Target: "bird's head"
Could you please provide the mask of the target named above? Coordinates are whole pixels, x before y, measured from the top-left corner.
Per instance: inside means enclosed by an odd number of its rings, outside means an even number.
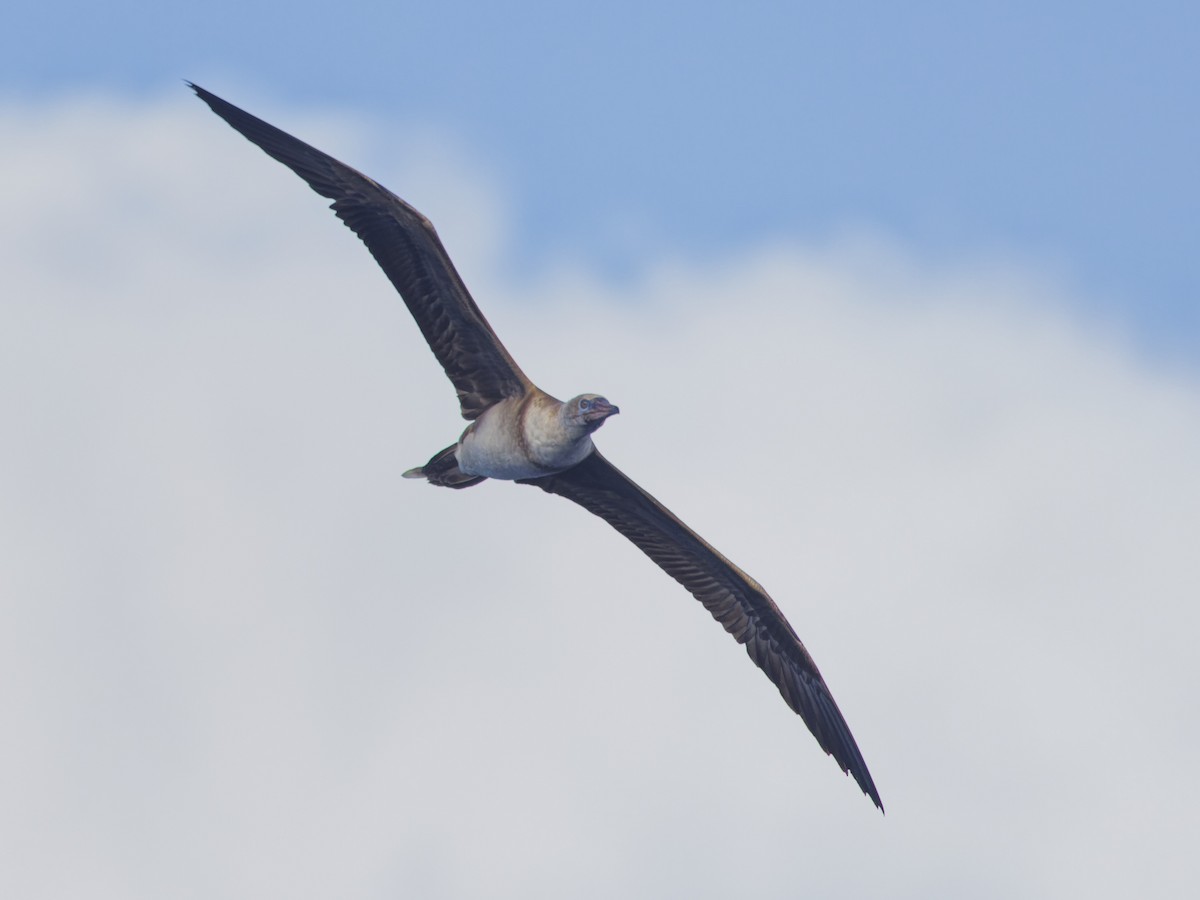
[[[588,433],[593,432],[601,426],[608,417],[619,413],[619,408],[600,395],[592,394],[583,394],[572,399],[565,404],[563,410],[565,417],[570,424]]]

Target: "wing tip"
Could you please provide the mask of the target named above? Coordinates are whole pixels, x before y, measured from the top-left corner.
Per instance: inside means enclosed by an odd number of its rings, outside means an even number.
[[[842,754],[836,754],[831,750],[826,751],[838,762],[844,773],[853,778],[864,794],[871,800],[881,813],[886,814],[885,809],[872,777],[854,740],[850,737],[848,746],[844,745],[840,748],[843,752],[848,749],[850,757],[848,763],[841,758]]]
[[[849,745],[843,745],[835,747],[823,747],[828,755],[833,758],[845,775],[853,779],[863,792],[882,813],[886,815],[885,809],[872,777],[852,737]],[[846,755],[850,756],[849,760],[845,759]],[[847,755],[846,749],[850,751]]]
[[[845,774],[853,778],[862,791],[882,813],[886,814],[882,801],[870,773],[854,739],[847,729],[844,741],[839,742],[826,751],[833,757]]]
[[[209,103],[209,98],[216,97],[209,92],[209,91],[190,80],[184,79],[184,85],[195,93],[199,97]]]
[[[886,811],[869,773],[864,770],[862,779],[856,772],[847,773],[853,777],[863,792],[874,804],[879,810],[881,814],[886,815]]]

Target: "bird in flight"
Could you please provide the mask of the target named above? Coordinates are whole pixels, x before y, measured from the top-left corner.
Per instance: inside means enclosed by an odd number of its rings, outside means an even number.
[[[510,480],[565,497],[608,522],[693,595],[745,649],[811,731],[817,741],[882,812],[882,802],[859,749],[816,664],[776,604],[758,584],[615,467],[594,446],[591,435],[619,410],[603,396],[587,392],[562,403],[533,384],[509,355],[469,293],[431,223],[413,207],[365,175],[190,82],[188,86],[220,117],[254,144],[297,174],[317,193],[333,201],[330,208],[360,238],[401,295],[431,349],[456,390],[463,417],[471,422],[458,440],[403,476],[458,490],[491,479]]]

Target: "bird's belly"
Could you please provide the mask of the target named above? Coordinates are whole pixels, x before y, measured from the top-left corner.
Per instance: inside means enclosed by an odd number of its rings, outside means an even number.
[[[548,474],[553,470],[534,464],[524,453],[519,446],[506,446],[504,442],[485,442],[471,433],[460,442],[457,452],[459,468],[467,474],[478,475],[494,479],[509,480],[532,478]]]
[[[563,446],[541,438],[536,429],[524,429],[523,438],[517,432],[522,426],[507,416],[485,414],[461,436],[456,453],[459,469],[468,474],[503,480],[536,478],[567,469],[582,461],[592,450],[590,439]]]
[[[485,415],[463,434],[458,446],[457,453],[459,468],[466,473],[495,479],[512,480],[535,477],[547,474],[547,470],[531,461],[526,450],[506,422],[492,421]]]

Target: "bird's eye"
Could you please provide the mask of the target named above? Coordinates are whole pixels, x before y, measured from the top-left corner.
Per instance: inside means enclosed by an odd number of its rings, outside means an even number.
[[[591,401],[587,399],[581,399],[578,404],[581,411],[587,411],[591,406]]]

